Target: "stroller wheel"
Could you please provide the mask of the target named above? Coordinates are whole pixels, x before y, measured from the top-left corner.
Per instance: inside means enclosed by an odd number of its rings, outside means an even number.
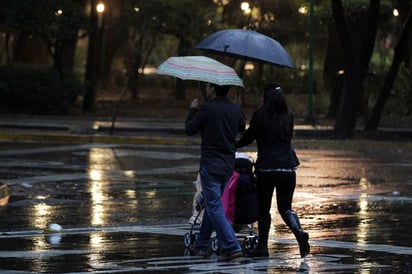
[[[214,252],[218,252],[220,247],[218,240],[216,237],[212,237],[214,238],[211,238],[211,243],[210,241],[211,246],[211,250]]]
[[[243,245],[245,250],[250,250],[254,248],[257,244],[257,237],[255,236],[246,236],[244,239]]]
[[[186,248],[184,251],[184,256],[190,256],[191,254],[191,252],[189,248]]]
[[[259,239],[257,235],[255,235],[254,238],[254,243],[256,247],[259,241]]]
[[[185,232],[184,239],[184,243],[185,247],[189,248],[192,243],[192,238],[191,233],[187,232],[186,234]]]
[[[199,233],[197,232],[193,234],[192,237],[192,243],[195,243],[199,235]]]

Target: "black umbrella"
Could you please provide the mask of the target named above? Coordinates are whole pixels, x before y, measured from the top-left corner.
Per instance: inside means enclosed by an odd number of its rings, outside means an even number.
[[[209,52],[231,56],[243,59],[244,60],[262,62],[282,67],[296,68],[295,67],[288,53],[280,43],[270,37],[254,31],[253,30],[231,29],[221,30],[214,33],[207,37],[194,47],[197,49],[205,50]]]

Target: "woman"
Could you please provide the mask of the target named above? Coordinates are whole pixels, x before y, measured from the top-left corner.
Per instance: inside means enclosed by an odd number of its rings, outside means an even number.
[[[265,87],[264,94],[264,103],[262,107],[254,113],[249,127],[240,140],[237,142],[236,147],[242,147],[251,143],[256,140],[258,155],[255,166],[255,171],[257,179],[257,186],[259,202],[259,213],[258,226],[259,240],[256,248],[250,255],[257,257],[268,257],[268,237],[271,224],[271,217],[270,213],[272,196],[276,187],[277,208],[287,226],[291,229],[299,244],[300,254],[303,259],[310,251],[310,247],[308,242],[309,236],[301,227],[297,214],[291,208],[294,190],[296,185],[296,175],[295,170],[300,163],[291,144],[291,140],[293,136],[294,124],[294,118],[292,113],[288,108],[284,94],[281,88],[273,83]]]

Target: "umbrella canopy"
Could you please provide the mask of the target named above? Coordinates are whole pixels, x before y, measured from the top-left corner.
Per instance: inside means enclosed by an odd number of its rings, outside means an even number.
[[[234,85],[243,87],[243,82],[236,73],[234,69],[218,61],[208,57],[202,56],[184,56],[182,57],[170,57],[157,68],[157,74],[173,76],[185,80],[195,80],[212,83],[219,85]]]
[[[295,67],[288,53],[280,43],[273,39],[267,36],[252,30],[232,29],[218,31],[210,35],[194,47],[197,49],[206,50],[210,52],[220,54],[241,58],[252,61],[263,62],[282,67],[296,68]]]

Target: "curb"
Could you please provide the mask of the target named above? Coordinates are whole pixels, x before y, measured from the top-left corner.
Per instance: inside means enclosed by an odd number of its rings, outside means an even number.
[[[122,144],[149,145],[200,145],[200,139],[196,137],[186,138],[175,137],[143,136],[132,136],[100,135],[69,134],[47,133],[36,133],[0,132],[0,140],[25,141],[36,141],[53,142],[86,143]]]

